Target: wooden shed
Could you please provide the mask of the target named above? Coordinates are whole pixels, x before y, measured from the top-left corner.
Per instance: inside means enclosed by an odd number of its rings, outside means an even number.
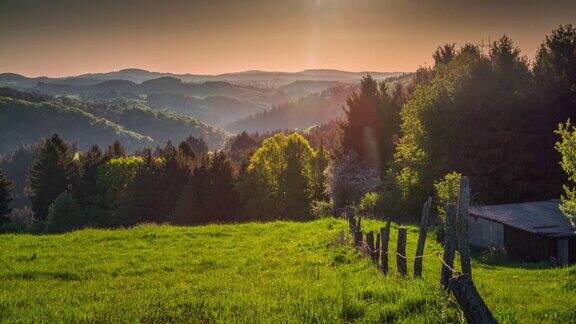
[[[534,202],[469,207],[469,239],[471,245],[482,248],[499,247],[504,247],[509,257],[526,261],[538,261],[554,259],[561,264],[569,264],[576,263],[576,232],[569,220],[562,214],[559,208],[559,201],[542,201]]]

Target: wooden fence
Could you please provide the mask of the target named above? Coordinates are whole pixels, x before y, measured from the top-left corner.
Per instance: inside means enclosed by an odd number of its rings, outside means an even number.
[[[443,255],[436,253],[425,255],[424,251],[432,204],[432,199],[428,198],[423,205],[419,234],[415,256],[409,258],[406,254],[407,232],[405,227],[398,227],[396,251],[389,251],[390,231],[390,221],[376,233],[370,231],[365,234],[362,230],[362,217],[355,217],[350,213],[346,214],[354,242],[356,247],[364,250],[369,257],[376,263],[378,263],[382,273],[386,276],[389,272],[389,255],[395,255],[397,270],[400,276],[404,277],[408,275],[407,260],[413,259],[414,278],[422,278],[423,259],[430,257],[439,260],[442,265],[440,276],[440,282],[444,292],[452,294],[462,310],[468,323],[496,323],[495,319],[479,294],[473,282],[468,239],[467,223],[470,198],[469,179],[462,175],[460,182],[457,204],[446,204],[446,211],[444,248]],[[455,269],[454,262],[457,250],[460,256],[460,272]]]

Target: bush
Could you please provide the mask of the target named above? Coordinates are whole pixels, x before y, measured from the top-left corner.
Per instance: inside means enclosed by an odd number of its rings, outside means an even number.
[[[312,202],[311,207],[311,213],[314,218],[321,218],[326,217],[332,214],[333,207],[331,203],[328,201],[321,200],[317,200]]]
[[[435,182],[434,186],[438,199],[438,203],[437,207],[438,211],[438,214],[442,221],[444,221],[446,214],[445,209],[445,205],[449,203],[456,203],[458,195],[461,174],[457,172],[452,172],[447,174],[440,180]]]
[[[356,204],[366,193],[381,190],[383,184],[379,173],[376,168],[372,168],[360,159],[354,154],[349,154],[331,164],[325,171],[327,182],[327,193],[328,193],[336,213],[338,213],[346,207]]]
[[[483,252],[480,259],[484,262],[492,264],[496,264],[504,262],[508,260],[507,250],[503,247],[497,247],[493,246]]]
[[[372,216],[376,214],[379,210],[380,203],[381,199],[381,193],[375,192],[368,192],[361,198],[355,209],[357,213],[363,215]]]
[[[84,225],[84,216],[80,207],[73,198],[71,194],[65,191],[64,193],[60,194],[51,206],[49,210],[48,217],[46,221],[46,231],[51,232],[66,232],[80,227]]]

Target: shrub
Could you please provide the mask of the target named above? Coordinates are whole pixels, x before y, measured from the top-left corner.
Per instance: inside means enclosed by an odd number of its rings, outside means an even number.
[[[455,203],[458,197],[459,185],[461,174],[455,171],[445,175],[442,179],[435,182],[434,186],[438,199],[438,203],[437,207],[440,218],[444,221],[446,214],[445,209],[445,205],[449,203]]]
[[[366,193],[376,191],[382,189],[382,181],[377,169],[369,166],[354,154],[347,154],[339,160],[332,163],[325,171],[327,182],[327,192],[334,207],[336,213],[338,213],[346,207],[353,205],[359,201]]]
[[[23,232],[34,231],[38,226],[38,222],[35,218],[34,211],[28,206],[21,208],[17,208],[12,210],[9,216],[10,222],[8,226],[13,230],[10,231]]]
[[[317,200],[312,202],[311,209],[311,213],[314,218],[322,218],[331,215],[333,208],[332,204],[328,201],[321,200]]]
[[[500,263],[504,262],[508,260],[507,252],[505,248],[503,247],[497,247],[493,246],[488,249],[482,252],[481,259],[483,262],[494,264]]]
[[[71,194],[67,192],[64,192],[59,195],[49,209],[48,217],[46,221],[46,230],[49,232],[66,232],[80,227],[84,225],[84,218],[83,213],[80,207],[73,198]]]
[[[358,214],[367,215],[374,215],[379,211],[379,207],[381,198],[381,193],[375,192],[368,192],[361,198],[355,209]]]

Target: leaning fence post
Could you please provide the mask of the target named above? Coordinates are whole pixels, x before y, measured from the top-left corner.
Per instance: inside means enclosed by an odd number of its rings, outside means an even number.
[[[421,222],[419,235],[414,263],[414,277],[419,278],[422,274],[422,264],[423,262],[422,257],[425,246],[426,239],[427,233],[428,222],[432,200],[430,196],[423,205]]]
[[[369,255],[371,259],[373,259],[374,247],[374,233],[373,231],[369,231],[366,235],[366,242],[368,249],[368,255]]]
[[[458,240],[461,264],[462,272],[471,275],[470,252],[469,248],[468,225],[468,210],[470,202],[470,190],[468,177],[462,176],[460,179],[460,186],[458,198],[458,210],[457,214],[458,224]]]
[[[348,212],[344,212],[344,215],[347,220],[348,220],[350,231],[353,233],[355,229],[356,223],[354,219],[352,214]]]
[[[380,232],[381,230],[381,251],[380,255],[381,265],[381,271],[385,274],[389,273],[388,272],[389,265],[388,264],[388,249],[389,241],[390,227],[391,223],[390,220],[388,220],[385,227],[381,227]]]
[[[461,275],[450,279],[449,284],[450,290],[456,299],[461,308],[468,323],[496,323],[496,322],[491,312],[482,299],[477,290],[469,274],[463,274]]]
[[[407,230],[403,227],[398,227],[398,238],[396,252],[397,258],[397,268],[401,276],[406,276],[407,272],[406,253],[406,238]]]
[[[445,226],[445,232],[444,249],[443,262],[441,274],[441,283],[445,290],[448,288],[448,283],[452,276],[452,272],[455,254],[455,248],[456,244],[455,239],[455,222],[456,212],[454,204],[447,204],[445,209],[446,213]]]

